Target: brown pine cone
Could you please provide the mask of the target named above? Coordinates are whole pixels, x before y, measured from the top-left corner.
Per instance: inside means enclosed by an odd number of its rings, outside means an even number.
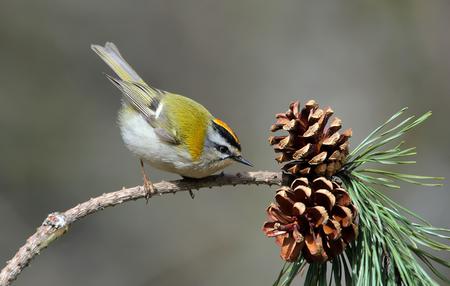
[[[295,176],[301,176],[314,175],[330,177],[340,170],[348,154],[349,138],[352,134],[351,129],[347,129],[340,134],[338,131],[341,127],[341,120],[335,116],[327,128],[326,127],[327,123],[334,111],[330,108],[320,109],[317,103],[313,100],[309,100],[301,110],[298,101],[291,103],[287,112],[276,115],[277,122],[271,126],[271,131],[275,132],[282,129],[288,131],[288,135],[269,137],[269,142],[277,153],[282,153],[275,159],[280,163],[288,162],[281,169]]]
[[[358,226],[357,210],[347,192],[339,183],[330,181],[324,177],[319,177],[311,181],[303,177],[294,180],[290,187],[284,185],[278,190],[275,197],[276,203],[272,203],[267,210],[269,220],[263,225],[263,230],[268,237],[275,237],[277,243],[281,248],[281,257],[287,261],[296,261],[301,254],[310,262],[316,261],[323,262],[331,259],[342,253],[348,243],[356,239]]]

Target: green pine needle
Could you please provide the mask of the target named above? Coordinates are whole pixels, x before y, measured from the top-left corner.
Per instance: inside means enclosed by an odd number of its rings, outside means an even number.
[[[431,111],[415,119],[414,115],[394,124],[408,108],[403,108],[371,133],[350,154],[341,172],[335,175],[342,180],[359,212],[359,234],[356,241],[347,246],[346,251],[328,263],[309,263],[304,285],[309,286],[344,285],[348,286],[371,285],[426,285],[435,286],[439,285],[422,266],[420,260],[434,276],[442,281],[450,284],[450,280],[434,266],[439,265],[450,268],[450,263],[434,255],[429,251],[450,251],[450,245],[437,240],[450,240],[450,229],[433,227],[418,215],[395,202],[375,188],[380,185],[389,189],[397,189],[399,181],[424,186],[443,186],[436,182],[445,178],[406,174],[374,168],[364,168],[367,163],[386,165],[414,164],[416,162],[405,158],[416,155],[415,148],[404,148],[403,140],[393,147],[387,147],[406,133],[422,123],[431,116]],[[303,257],[299,257],[299,261],[285,264],[273,286],[288,286],[307,265]],[[327,284],[327,264],[332,265]],[[411,221],[410,217],[417,221]]]

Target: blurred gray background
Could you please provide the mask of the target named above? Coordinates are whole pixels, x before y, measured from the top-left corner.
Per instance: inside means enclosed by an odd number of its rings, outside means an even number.
[[[450,101],[450,1],[208,1],[202,0],[114,1],[48,1],[2,0],[0,6],[0,259],[3,265],[50,212],[67,209],[91,197],[127,186],[141,184],[138,162],[122,144],[116,122],[116,113],[120,105],[120,94],[104,77],[103,72],[112,73],[89,48],[91,43],[114,42],[143,78],[156,87],[186,95],[202,103],[218,117],[228,122],[241,138],[244,154],[260,169],[277,170],[273,152],[266,140],[275,113],[284,111],[292,100],[316,99],[322,106],[332,106],[336,113],[354,132],[353,147],[382,121],[402,107],[408,106],[413,115],[433,110],[433,117],[406,138],[410,146],[418,146],[418,165],[402,168],[408,172],[449,177],[450,163],[449,107]],[[195,201],[185,193],[151,199],[148,205],[142,200],[106,210],[76,223],[67,235],[41,254],[19,278],[16,285],[271,285],[282,264],[273,240],[264,237],[260,229],[273,193],[268,187],[241,187],[197,192]],[[442,188],[426,188],[407,186],[391,194],[396,200],[416,211],[437,226],[449,227],[450,194],[448,185]],[[172,179],[176,176],[147,168],[153,180]],[[245,166],[233,166],[227,171],[248,170]]]

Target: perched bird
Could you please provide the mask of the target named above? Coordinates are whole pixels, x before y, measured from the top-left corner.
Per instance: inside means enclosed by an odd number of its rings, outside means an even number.
[[[141,169],[148,196],[154,191],[152,184],[145,173],[144,162],[159,169],[178,174],[188,178],[202,178],[221,170],[235,161],[251,166],[251,163],[242,157],[239,139],[230,127],[224,122],[214,117],[204,106],[189,98],[152,87],[145,82],[124,59],[117,48],[113,43],[108,42],[104,46],[94,45],[90,46],[109,66],[119,78],[115,78],[107,75],[108,79],[122,92],[122,106],[119,112],[118,120],[123,140],[128,149],[140,158]]]

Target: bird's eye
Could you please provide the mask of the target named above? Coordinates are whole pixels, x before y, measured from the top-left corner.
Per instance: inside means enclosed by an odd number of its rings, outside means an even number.
[[[225,154],[229,153],[229,149],[225,146],[221,145],[217,147],[218,151],[221,153]]]

